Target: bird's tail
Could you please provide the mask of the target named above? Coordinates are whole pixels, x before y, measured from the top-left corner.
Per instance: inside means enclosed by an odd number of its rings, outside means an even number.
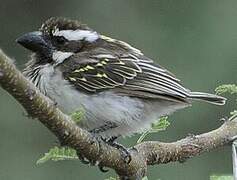
[[[224,105],[226,100],[226,98],[222,97],[217,95],[211,94],[200,92],[191,92],[189,96],[192,99],[198,100],[205,101],[212,104],[219,105]]]

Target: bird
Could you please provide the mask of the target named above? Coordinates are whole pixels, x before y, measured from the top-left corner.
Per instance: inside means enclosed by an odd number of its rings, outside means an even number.
[[[25,48],[32,52],[30,58],[23,71],[24,75],[45,95],[55,102],[60,109],[67,115],[81,109],[85,110],[82,119],[78,122],[78,126],[102,137],[106,139],[114,140],[120,137],[124,137],[141,133],[151,128],[151,124],[161,117],[169,115],[176,111],[190,106],[194,100],[199,100],[218,105],[225,105],[226,98],[213,94],[198,92],[194,92],[184,87],[176,76],[165,68],[156,63],[150,58],[144,55],[142,51],[123,41],[119,40],[103,35],[77,20],[73,20],[61,17],[52,17],[45,21],[38,30],[21,35],[16,41]]]

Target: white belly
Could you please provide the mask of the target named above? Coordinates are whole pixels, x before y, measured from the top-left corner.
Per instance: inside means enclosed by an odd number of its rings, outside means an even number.
[[[187,106],[187,104],[182,104],[158,99],[152,102],[145,100],[132,97],[118,95],[110,91],[105,91],[98,94],[86,94],[81,92],[70,86],[68,82],[62,78],[61,74],[50,67],[46,67],[42,72],[41,82],[39,86],[41,90],[46,92],[46,95],[56,102],[59,108],[65,113],[69,114],[77,110],[84,109],[85,113],[83,118],[79,125],[83,128],[90,130],[101,127],[102,126],[109,122],[111,122],[117,125],[117,127],[106,131],[100,134],[105,137],[116,136],[124,136],[131,135],[135,133],[140,133],[145,130],[149,129],[152,122],[156,120],[160,117],[171,113],[178,109],[183,108]]]

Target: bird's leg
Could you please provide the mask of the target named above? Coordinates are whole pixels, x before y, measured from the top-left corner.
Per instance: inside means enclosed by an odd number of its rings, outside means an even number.
[[[121,151],[122,156],[124,157],[124,161],[129,164],[131,160],[131,156],[128,150],[127,149],[127,148],[120,144],[115,141],[118,137],[119,136],[114,136],[107,139],[102,137],[101,138],[103,141],[111,146],[112,146]],[[117,126],[117,124],[111,122],[107,122],[106,124],[98,128],[96,128],[90,131],[93,134],[98,137],[97,133],[98,134],[104,132],[107,130],[114,128],[118,127]]]
[[[114,147],[120,151],[123,157],[125,163],[129,164],[131,160],[131,156],[128,150],[122,145],[114,141],[119,137],[117,136],[113,136],[109,138],[105,138],[99,135],[99,134],[111,129],[118,127],[118,125],[112,122],[105,122],[107,123],[103,125],[98,128],[93,129],[89,131],[97,140],[99,142],[101,140],[107,144]],[[104,167],[99,165],[99,169],[103,172],[107,172],[109,170],[105,169],[104,168]]]
[[[111,122],[107,122],[105,125],[101,126],[98,128],[93,129],[89,131],[91,133],[95,140],[92,142],[90,143],[95,143],[93,142],[98,141],[100,144],[101,139],[104,143],[105,141],[105,139],[100,136],[99,133],[103,132],[109,129],[117,127],[117,125],[116,124]],[[78,152],[78,157],[83,164],[90,164],[95,165],[95,162],[91,162],[86,158],[79,153]],[[99,166],[99,169],[103,172],[108,172],[108,170],[101,166]]]
[[[115,141],[118,137],[119,136],[113,136],[107,139],[105,139],[105,142],[110,145],[121,151],[121,153],[123,157],[125,163],[129,164],[131,161],[131,155],[129,151],[128,151],[126,147],[121,144],[120,144]]]

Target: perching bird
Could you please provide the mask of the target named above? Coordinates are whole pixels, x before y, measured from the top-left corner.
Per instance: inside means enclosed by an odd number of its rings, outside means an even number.
[[[68,114],[83,108],[85,113],[83,118],[78,125],[83,128],[100,135],[105,138],[115,138],[121,136],[127,136],[136,133],[140,133],[150,128],[152,123],[160,117],[167,115],[177,110],[190,106],[192,100],[202,100],[214,104],[223,105],[226,99],[216,95],[199,92],[193,92],[183,87],[175,76],[160,65],[154,63],[153,60],[145,56],[141,51],[122,41],[118,40],[102,35],[88,27],[88,26],[77,21],[63,18],[49,18],[38,31],[27,33],[17,39],[17,42],[33,52],[31,59],[27,64],[24,73],[40,90],[43,93],[54,101],[62,111]]]

